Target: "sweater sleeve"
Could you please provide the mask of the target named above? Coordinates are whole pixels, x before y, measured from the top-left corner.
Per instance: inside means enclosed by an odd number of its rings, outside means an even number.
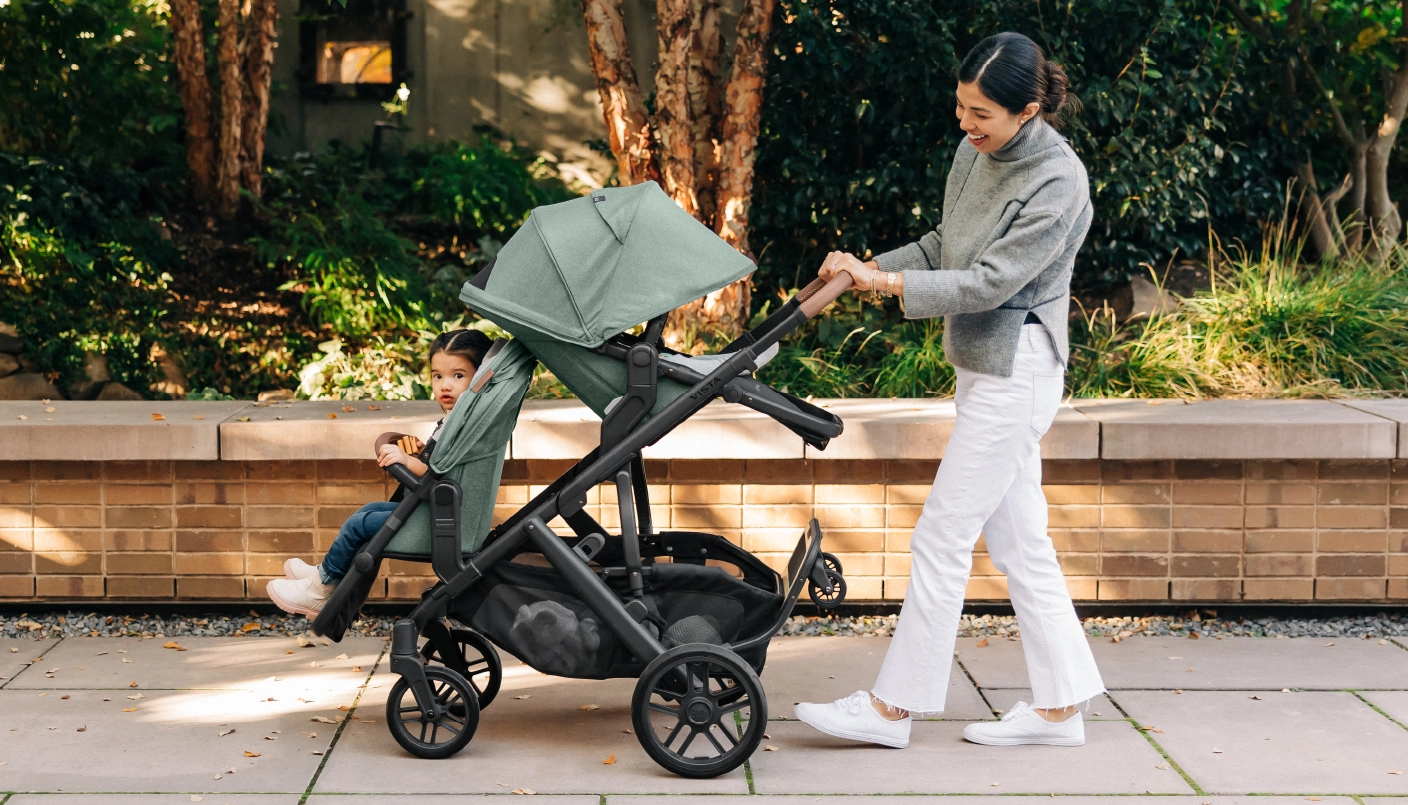
[[[909,318],[928,318],[957,313],[974,313],[994,309],[1009,299],[1052,262],[1062,251],[1076,216],[1065,214],[1073,196],[1063,181],[1051,181],[1038,190],[1023,206],[1002,237],[992,242],[969,267],[944,271],[907,271],[904,278],[905,315]]]
[[[927,233],[918,241],[879,255],[874,258],[879,270],[889,272],[924,271],[935,271],[939,269],[942,246],[942,234],[943,224],[941,223],[931,232]]]

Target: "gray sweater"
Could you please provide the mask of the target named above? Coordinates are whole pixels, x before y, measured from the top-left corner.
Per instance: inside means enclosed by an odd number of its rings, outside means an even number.
[[[945,316],[944,352],[953,365],[984,374],[1011,376],[1021,327],[1030,309],[1049,332],[1062,363],[1068,360],[1069,289],[1074,259],[1090,227],[1092,215],[1086,169],[1062,136],[1039,118],[1032,119],[1002,149],[990,155],[981,154],[964,137],[947,178],[941,224],[918,241],[874,258],[882,271],[904,271],[904,303],[906,318]]]

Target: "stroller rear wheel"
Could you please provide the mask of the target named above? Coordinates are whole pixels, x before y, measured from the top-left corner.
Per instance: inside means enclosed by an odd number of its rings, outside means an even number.
[[[437,666],[425,666],[424,672],[432,694],[443,711],[438,719],[431,718],[419,706],[406,678],[399,678],[388,695],[386,716],[389,728],[396,741],[411,754],[428,759],[443,759],[454,755],[470,742],[479,723],[479,709],[475,692],[456,671]]]
[[[712,778],[734,770],[750,757],[762,740],[767,721],[767,703],[760,680],[750,665],[729,649],[711,644],[695,643],[674,647],[650,662],[638,680],[632,702],[633,726],[643,748],[659,765],[678,775],[694,778]]]
[[[499,692],[502,681],[502,664],[496,649],[485,636],[471,629],[450,629],[438,621],[432,621],[423,632],[428,641],[421,648],[422,657],[429,663],[438,663],[458,672],[476,692],[480,711],[487,708]]]

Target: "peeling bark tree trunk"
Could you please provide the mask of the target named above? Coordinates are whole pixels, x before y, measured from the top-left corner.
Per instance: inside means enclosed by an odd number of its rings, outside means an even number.
[[[216,176],[217,213],[223,218],[230,219],[238,212],[242,122],[241,109],[243,82],[239,43],[240,4],[238,0],[219,0],[219,25],[217,55],[220,80],[220,122],[219,155]]]
[[[262,197],[262,166],[268,117],[272,70],[277,32],[277,9],[275,0],[250,0],[250,12],[245,24],[246,40],[244,50],[244,90],[243,116],[241,128],[241,183],[257,198]]]
[[[700,219],[711,226],[715,219],[717,203],[719,119],[721,114],[720,57],[722,42],[718,0],[694,0],[688,80],[688,87],[694,151],[694,172]]]
[[[692,0],[657,0],[658,42],[659,65],[655,85],[655,132],[659,144],[658,155],[664,189],[683,210],[699,218],[699,208],[695,190],[695,159],[688,84],[691,43]]]
[[[197,0],[171,0],[171,21],[174,43],[174,53],[185,120],[186,157],[192,193],[198,205],[207,206],[213,198],[215,170],[215,143],[211,133],[211,87],[206,70],[206,57],[200,11]]]
[[[757,138],[759,134],[767,49],[776,0],[746,0],[738,24],[730,77],[725,93],[721,136],[719,174],[715,228],[721,237],[741,252],[752,257],[748,242],[748,225]],[[695,329],[712,329],[732,337],[741,334],[746,326],[750,302],[749,279],[732,284],[672,313],[668,329],[673,334],[685,335],[692,324]]]
[[[651,132],[634,68],[629,56],[625,30],[618,0],[583,0],[583,9],[594,76],[602,103],[610,148],[618,163],[618,180],[621,185],[631,185],[659,177],[653,161]]]

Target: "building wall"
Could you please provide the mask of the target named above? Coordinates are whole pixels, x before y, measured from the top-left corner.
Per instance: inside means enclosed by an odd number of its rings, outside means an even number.
[[[1329,601],[1408,602],[1408,460],[1045,460],[1043,465],[1051,533],[1074,598],[1086,601]],[[391,489],[373,461],[175,461],[0,461],[0,600],[259,600],[289,555],[317,562],[348,515],[364,502],[385,498]],[[852,601],[900,601],[910,573],[909,538],[939,462],[899,460],[648,460],[656,527],[721,533],[781,569],[808,518],[817,517],[825,530],[825,547],[843,560]],[[569,460],[508,460],[495,514],[504,518],[569,466]],[[431,583],[426,564],[387,562],[373,596],[412,601]],[[973,600],[1005,600],[1007,585],[979,540],[967,595]],[[589,498],[588,512],[614,527],[614,488],[606,487]]]

